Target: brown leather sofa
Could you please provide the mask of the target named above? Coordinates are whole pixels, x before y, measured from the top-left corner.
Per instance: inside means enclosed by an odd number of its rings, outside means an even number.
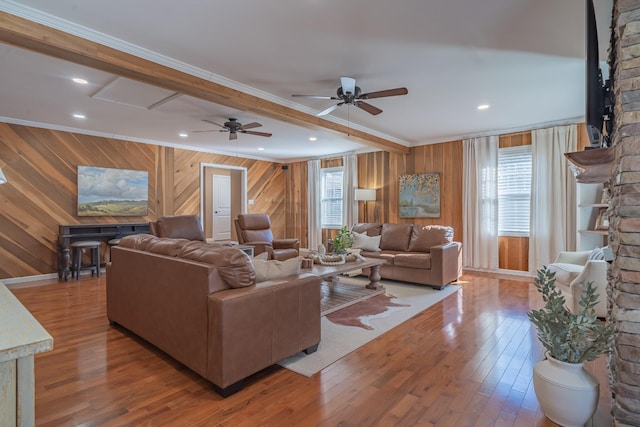
[[[213,383],[218,393],[225,397],[239,390],[247,377],[283,359],[301,351],[309,353],[316,350],[320,340],[320,278],[306,274],[257,283],[250,258],[240,250],[226,247],[214,247],[203,242],[162,238],[149,235],[132,235],[122,239],[119,246],[113,248],[112,261],[107,266],[107,315],[110,322],[122,326],[155,346]]]
[[[250,245],[254,247],[254,256],[264,252],[268,252],[268,259],[285,260],[299,256],[299,239],[292,238],[284,239],[274,239],[271,229],[270,217],[266,214],[241,214],[234,220],[239,244]]]
[[[453,241],[453,228],[448,226],[378,223],[358,223],[352,227],[352,231],[359,233],[366,232],[367,236],[380,236],[379,251],[361,251],[362,256],[383,259],[388,261],[380,267],[380,276],[384,278],[422,284],[441,289],[451,282],[458,280],[462,272],[462,243]]]

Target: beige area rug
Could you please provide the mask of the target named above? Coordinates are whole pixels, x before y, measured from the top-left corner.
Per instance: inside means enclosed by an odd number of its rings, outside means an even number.
[[[385,295],[378,295],[337,311],[321,318],[321,340],[317,352],[307,355],[302,352],[278,362],[280,366],[309,377],[325,368],[370,341],[447,297],[457,292],[461,287],[457,285],[449,285],[442,290],[435,290],[428,287],[383,280],[381,283],[386,287]],[[341,276],[339,281],[364,287],[368,281],[364,276],[351,278]],[[348,311],[343,317],[340,311]],[[381,306],[386,309],[381,312]],[[358,322],[353,321],[357,317]]]

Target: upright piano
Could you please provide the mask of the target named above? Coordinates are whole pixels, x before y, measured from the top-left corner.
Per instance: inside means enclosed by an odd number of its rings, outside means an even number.
[[[107,241],[133,234],[146,234],[150,233],[150,228],[149,223],[106,223],[104,224],[83,224],[59,225],[57,256],[58,256],[58,278],[67,281],[70,275],[70,246],[72,242],[90,240]]]

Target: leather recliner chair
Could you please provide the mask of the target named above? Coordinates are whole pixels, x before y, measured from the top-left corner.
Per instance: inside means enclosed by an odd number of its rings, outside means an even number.
[[[254,247],[254,256],[264,252],[268,252],[268,259],[284,260],[299,256],[299,239],[274,239],[271,227],[270,217],[266,214],[240,214],[234,221],[238,240],[240,244],[249,245]]]
[[[173,238],[179,238],[202,241],[206,241],[205,237],[199,216],[195,215],[175,215],[173,216],[165,216],[158,218],[155,222],[150,224],[151,235],[152,234],[158,237]]]

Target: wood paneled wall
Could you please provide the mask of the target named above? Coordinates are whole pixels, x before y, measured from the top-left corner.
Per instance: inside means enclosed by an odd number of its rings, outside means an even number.
[[[0,278],[19,277],[57,272],[57,233],[59,224],[148,222],[162,215],[200,213],[200,162],[247,167],[248,198],[254,200],[254,205],[248,206],[248,212],[266,212],[270,214],[275,235],[294,237],[286,231],[287,218],[285,204],[285,174],[280,165],[275,163],[166,147],[24,126],[0,123],[0,163],[9,183],[0,186]],[[144,217],[77,217],[77,165],[83,165],[148,171],[149,175],[149,214]]]
[[[255,202],[247,207],[250,213],[265,212],[271,216],[274,236],[300,238],[302,248],[307,246],[307,162],[297,162],[286,165],[262,161],[51,130],[0,123],[0,165],[8,178],[8,184],[0,185],[0,278],[18,277],[57,272],[56,244],[58,224],[93,223],[146,222],[165,214],[200,214],[200,163],[207,163],[247,168],[248,198]],[[359,222],[395,222],[450,225],[454,227],[456,240],[462,239],[462,141],[413,147],[407,155],[379,151],[358,155],[360,188],[376,188],[378,200],[369,204],[367,218],[361,203]],[[76,215],[78,165],[85,165],[148,171],[149,175],[149,211],[147,217],[80,217]],[[441,176],[441,218],[398,218],[398,178],[401,174],[438,172]],[[503,244],[499,247],[508,249],[507,268],[525,265],[524,242]],[[526,143],[529,132],[501,136],[501,144],[513,145]],[[343,161],[341,157],[322,160],[322,167],[341,166]],[[579,126],[579,147],[588,145],[584,126]],[[523,255],[514,259],[512,251],[515,246]],[[322,238],[330,238],[336,232],[327,230]]]
[[[157,215],[159,197],[157,193],[158,159],[158,146],[23,126],[0,123],[0,163],[9,183],[0,186],[0,278],[18,277],[57,272],[57,233],[59,224],[137,222],[146,222]],[[77,165],[83,165],[148,171],[149,175],[149,208],[147,217],[77,217]]]

